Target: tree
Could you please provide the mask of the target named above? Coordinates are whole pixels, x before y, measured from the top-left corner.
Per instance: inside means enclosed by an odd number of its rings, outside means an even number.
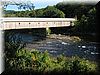
[[[35,16],[35,12],[34,8],[35,8],[34,4],[28,1],[29,2],[23,2],[9,1],[2,1],[3,9],[5,11],[7,6],[10,5],[15,5],[19,8],[17,9],[22,9],[27,10],[25,11],[21,11],[14,13],[10,15],[9,14],[10,18],[13,14],[14,17],[18,16],[16,17],[26,17],[26,16],[30,17],[34,17]],[[29,10],[29,13],[26,13],[26,11]],[[7,17],[7,15],[3,15],[6,17]]]
[[[43,9],[39,9],[37,10],[36,11],[36,17],[43,17]]]
[[[47,6],[44,10],[43,17],[44,17],[48,18],[46,17],[55,18],[64,18],[65,16],[65,14],[61,11],[53,6]]]
[[[88,27],[90,32],[96,32],[96,11],[95,7],[91,9],[88,11]]]
[[[76,7],[77,9],[78,5],[75,5],[67,3],[59,2],[61,3],[56,4],[56,6],[55,7],[60,10],[64,12],[65,13],[65,17],[72,17],[70,18],[75,17],[75,15],[74,11]]]
[[[96,19],[95,21],[96,17],[96,10],[97,9],[93,8],[91,9],[86,13],[88,13],[87,16],[83,15],[82,16],[75,24],[74,30],[72,30],[78,32],[81,33],[79,32],[84,33],[96,33]]]
[[[94,6],[95,5],[90,4],[92,5],[88,4],[85,4],[83,3],[81,4],[76,8],[74,12],[75,14],[76,16],[77,14],[77,18],[80,19],[81,19],[82,15],[88,16],[86,15],[88,15],[88,11],[92,9]]]
[[[71,18],[75,17],[76,14],[77,16],[78,17],[76,18],[81,19],[82,14],[83,15],[87,15],[89,13],[87,13],[90,9],[94,7],[94,5],[92,4],[88,4],[82,3],[78,4],[66,3],[61,2],[55,5],[57,6],[54,6],[65,13],[65,17],[71,17]]]
[[[81,19],[75,22],[75,26],[73,31],[80,33],[86,33],[87,31],[87,17],[84,15],[82,15]]]
[[[27,13],[28,15],[28,17],[36,17],[36,13],[35,10],[32,10]]]
[[[18,9],[23,9],[34,10],[35,7],[34,4],[29,1],[28,2],[24,2],[20,1],[21,2],[17,1],[19,2],[15,1],[1,1],[1,3],[3,7],[3,9],[7,9],[5,8],[9,5],[14,5],[18,6]]]

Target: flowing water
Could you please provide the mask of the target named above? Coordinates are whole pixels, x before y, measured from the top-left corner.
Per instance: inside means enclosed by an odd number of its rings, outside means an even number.
[[[24,43],[26,43],[26,47],[25,48],[29,50],[34,49],[36,49],[42,52],[44,52],[46,49],[51,55],[55,56],[59,56],[57,55],[64,54],[64,55],[69,57],[73,56],[77,56],[91,60],[96,61],[97,57],[99,53],[98,54],[98,50],[97,46],[98,44],[97,42],[89,41],[80,41],[76,42],[62,39],[54,39],[46,38],[41,40],[37,40],[41,38],[42,37],[35,36],[29,35],[31,34],[27,34],[23,33],[25,34],[18,33],[18,35],[20,35]]]

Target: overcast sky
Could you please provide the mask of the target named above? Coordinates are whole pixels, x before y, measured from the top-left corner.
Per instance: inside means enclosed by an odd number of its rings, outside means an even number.
[[[58,3],[63,1],[73,3],[77,2],[75,3],[79,2],[82,3],[80,2],[92,3],[96,3],[100,0],[3,0],[5,1],[9,1],[22,2],[29,2],[29,1],[33,3],[34,3],[35,9],[44,8],[48,6],[48,5],[52,6],[57,4]],[[7,10],[14,10],[18,11],[18,8],[17,7],[13,5],[9,5],[7,8]]]

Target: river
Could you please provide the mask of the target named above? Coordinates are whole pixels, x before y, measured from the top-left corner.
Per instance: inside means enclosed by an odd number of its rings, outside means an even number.
[[[84,58],[90,60],[97,61],[97,57],[99,53],[98,50],[97,45],[99,44],[96,42],[92,41],[88,41],[82,40],[80,41],[68,40],[69,37],[70,39],[70,36],[62,36],[66,38],[68,39],[63,39],[61,36],[63,35],[58,36],[60,37],[60,39],[58,38],[49,38],[47,37],[43,39],[40,38],[42,37],[36,36],[31,35],[33,34],[21,33],[20,32],[15,35],[18,37],[20,36],[22,38],[22,42],[25,43],[26,43],[26,44],[25,48],[29,50],[36,49],[42,52],[44,52],[46,50],[51,54],[49,55],[55,56],[55,57],[61,54],[63,54],[68,57],[74,56],[78,56],[82,58]],[[40,39],[42,40],[39,40]]]

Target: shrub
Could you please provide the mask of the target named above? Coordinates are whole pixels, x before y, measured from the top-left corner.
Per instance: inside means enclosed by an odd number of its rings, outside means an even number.
[[[96,69],[96,64],[94,64],[94,63],[84,59],[80,59],[79,57],[72,57],[72,59],[70,67],[70,71],[74,73],[78,73],[85,72],[95,71]]]
[[[76,57],[68,58],[62,55],[58,56],[60,57],[54,58],[56,57],[51,57],[47,51],[43,52],[45,53],[39,52],[40,51],[36,50],[35,49],[30,51],[25,49],[20,49],[22,50],[18,50],[16,53],[16,57],[15,57],[11,59],[8,60],[10,60],[9,63],[10,67],[8,68],[12,68],[10,70],[22,71],[26,72],[31,71],[40,73],[39,72],[45,73],[52,72],[63,72],[68,73],[72,73],[76,74],[74,73],[89,72],[96,71],[96,69],[97,65],[94,63],[84,59],[82,59],[78,57]]]

